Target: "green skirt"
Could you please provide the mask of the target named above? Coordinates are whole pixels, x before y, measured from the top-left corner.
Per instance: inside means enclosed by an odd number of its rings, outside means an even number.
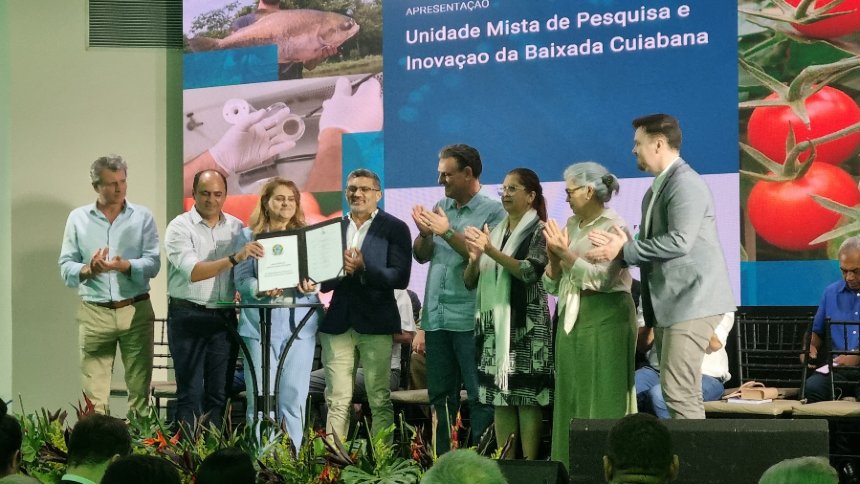
[[[634,302],[628,292],[592,294],[581,298],[578,318],[569,335],[563,329],[564,314],[560,315],[555,341],[555,382],[552,443],[552,458],[562,462],[569,468],[569,428],[572,419],[616,419],[637,411],[634,376],[634,367],[636,336],[636,323]]]

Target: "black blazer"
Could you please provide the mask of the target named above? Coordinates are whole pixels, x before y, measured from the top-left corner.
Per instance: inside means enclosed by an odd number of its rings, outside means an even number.
[[[334,291],[329,308],[320,325],[320,332],[331,334],[342,334],[350,328],[361,334],[393,334],[401,332],[401,323],[393,289],[406,289],[411,273],[411,235],[408,227],[404,222],[380,209],[371,224],[360,249],[363,255],[365,267],[361,272],[323,283],[321,288],[322,292]],[[349,222],[345,218],[342,230],[346,232]]]

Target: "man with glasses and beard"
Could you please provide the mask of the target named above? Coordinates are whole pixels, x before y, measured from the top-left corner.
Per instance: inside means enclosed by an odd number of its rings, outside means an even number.
[[[326,381],[325,397],[328,408],[326,431],[345,441],[347,437],[356,366],[357,352],[364,372],[366,394],[373,416],[371,434],[375,435],[394,424],[393,406],[390,399],[389,376],[393,335],[401,333],[401,322],[394,290],[407,288],[411,272],[409,227],[402,221],[380,209],[378,205],[383,196],[379,176],[368,169],[356,169],[347,176],[346,196],[350,210],[344,221],[345,238],[347,247],[343,255],[344,277],[321,283],[321,292],[333,291],[330,306],[320,326],[320,342]]]

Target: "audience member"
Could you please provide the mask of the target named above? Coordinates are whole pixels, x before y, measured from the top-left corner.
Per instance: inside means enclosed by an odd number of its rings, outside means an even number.
[[[564,172],[566,198],[573,213],[563,228],[554,220],[548,220],[545,230],[546,244],[549,261],[543,281],[548,293],[558,295],[558,323],[554,340],[555,386],[551,456],[569,467],[569,425],[572,418],[619,418],[636,411],[634,387],[634,372],[636,329],[635,305],[631,296],[632,277],[621,261],[592,262],[581,256],[593,246],[588,236],[595,231],[612,227],[627,231],[625,222],[617,212],[605,205],[619,189],[619,180],[600,164],[593,162],[571,164]]]
[[[68,444],[68,457],[66,474],[62,477],[61,482],[72,483],[94,484],[100,482],[109,464],[120,458],[131,454],[131,440],[127,425],[121,420],[105,415],[96,414],[81,418],[72,429]]]
[[[463,274],[469,256],[463,231],[468,226],[494,228],[506,215],[500,203],[480,193],[480,177],[483,165],[479,152],[471,146],[458,144],[447,146],[440,151],[438,165],[438,183],[444,187],[445,197],[430,210],[421,205],[413,206],[412,217],[420,233],[413,242],[413,255],[419,263],[431,262],[427,277],[421,328],[413,341],[413,347],[418,353],[426,352],[427,385],[430,403],[434,407],[438,420],[436,451],[441,454],[450,448],[450,430],[453,417],[460,407],[460,385],[465,385],[468,396],[472,441],[476,443],[493,419],[493,408],[480,402],[479,397],[475,339],[475,291],[467,290],[463,281]]]
[[[829,463],[827,458],[809,456],[784,460],[772,466],[765,471],[758,482],[762,484],[837,484],[839,480],[838,473]]]
[[[181,480],[177,470],[165,457],[148,455],[131,455],[117,459],[109,465],[100,484],[180,484]]]
[[[519,452],[525,459],[538,460],[542,430],[543,407],[552,404],[553,383],[552,332],[546,292],[542,283],[542,277],[548,261],[544,229],[547,216],[546,205],[538,175],[528,168],[517,168],[508,172],[499,191],[507,217],[490,232],[489,227],[466,227],[465,232],[469,254],[469,261],[464,274],[466,288],[477,289],[477,311],[476,340],[480,353],[478,360],[479,398],[482,404],[494,406],[496,442],[501,445],[512,435],[513,445],[507,457],[514,460]]]
[[[449,452],[439,458],[424,476],[420,484],[508,484],[497,461],[479,455],[472,449],[458,449]]]
[[[618,421],[609,432],[607,443],[607,452],[603,459],[604,463],[604,474],[606,482],[616,484],[627,483],[660,484],[668,483],[677,477],[679,469],[679,460],[677,455],[673,454],[670,434],[667,428],[655,417],[649,414],[640,413],[626,416]]]
[[[39,482],[34,479],[18,474],[22,461],[22,454],[21,447],[23,436],[21,427],[18,421],[13,417],[7,414],[7,404],[0,398],[0,483],[7,484],[15,482],[21,483],[30,482]]]
[[[205,458],[198,469],[195,484],[254,484],[256,479],[256,471],[249,455],[238,448],[226,448],[217,451]]]

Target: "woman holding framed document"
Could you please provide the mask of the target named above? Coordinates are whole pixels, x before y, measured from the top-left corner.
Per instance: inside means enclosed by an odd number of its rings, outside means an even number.
[[[300,331],[285,357],[282,373],[290,372],[280,377],[277,419],[285,422],[288,433],[296,449],[300,447],[303,434],[307,399],[318,326],[318,315],[314,313]],[[271,178],[262,188],[259,202],[249,220],[249,226],[244,233],[247,239],[251,240],[264,233],[296,229],[306,225],[301,206],[301,195],[294,182],[280,177]],[[295,288],[280,288],[262,292],[258,291],[257,264],[255,259],[250,258],[236,266],[234,273],[235,283],[243,302],[269,302],[275,299],[295,303],[320,303],[316,293],[304,293]],[[248,349],[252,361],[245,363],[245,380],[248,397],[247,414],[249,421],[255,416],[253,381],[250,369],[252,364],[257,380],[257,387],[261,386],[261,344],[260,311],[256,308],[242,308],[240,315],[238,331]],[[272,310],[271,322],[270,383],[273,387],[276,379],[277,363],[288,341],[307,312],[317,308],[277,308]]]

